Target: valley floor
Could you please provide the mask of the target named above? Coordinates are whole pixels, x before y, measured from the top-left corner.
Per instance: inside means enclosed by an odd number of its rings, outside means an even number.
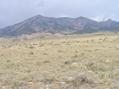
[[[20,40],[9,40],[1,39],[0,42],[0,89],[119,89],[119,35],[117,34],[108,35],[104,34],[105,35],[94,35],[78,37],[59,38],[55,39],[42,39]]]

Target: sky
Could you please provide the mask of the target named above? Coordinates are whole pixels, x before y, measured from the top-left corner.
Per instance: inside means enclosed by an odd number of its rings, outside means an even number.
[[[111,19],[119,21],[119,0],[0,0],[0,28],[17,23],[26,19],[33,16],[37,15],[41,15],[51,17],[78,17],[82,16],[90,18],[98,21],[105,20],[111,18]]]

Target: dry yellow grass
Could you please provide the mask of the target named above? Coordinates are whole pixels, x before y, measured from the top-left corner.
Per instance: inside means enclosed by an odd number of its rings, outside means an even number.
[[[16,40],[10,39],[12,40],[2,39],[0,41],[0,89],[119,89],[119,38],[118,34],[112,34],[108,35],[106,34],[102,35],[92,34],[94,35],[81,36],[77,37],[73,36],[73,37],[49,39],[42,39],[20,40]]]

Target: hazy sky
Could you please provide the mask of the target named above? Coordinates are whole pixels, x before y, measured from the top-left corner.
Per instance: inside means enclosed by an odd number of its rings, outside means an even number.
[[[114,19],[119,20],[119,0],[0,0],[0,27],[2,27],[16,23],[21,21],[25,19],[39,14],[41,15],[53,17],[65,17],[63,16],[74,17],[84,16],[86,17],[98,20],[104,20],[108,18],[110,18]]]

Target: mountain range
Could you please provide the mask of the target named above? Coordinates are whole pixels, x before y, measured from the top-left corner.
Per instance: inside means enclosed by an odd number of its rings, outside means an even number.
[[[117,32],[119,31],[119,23],[118,21],[114,21],[110,19],[107,19],[109,20],[99,22],[91,19],[85,18],[87,17],[81,17],[83,16],[75,18],[65,17],[55,18],[51,17],[47,17],[39,15],[32,17],[19,23],[9,26],[0,29],[0,37],[11,36],[18,36],[26,34],[29,35],[36,33],[50,33],[54,34],[58,33],[63,34],[75,34],[90,33],[102,31],[106,31]]]

